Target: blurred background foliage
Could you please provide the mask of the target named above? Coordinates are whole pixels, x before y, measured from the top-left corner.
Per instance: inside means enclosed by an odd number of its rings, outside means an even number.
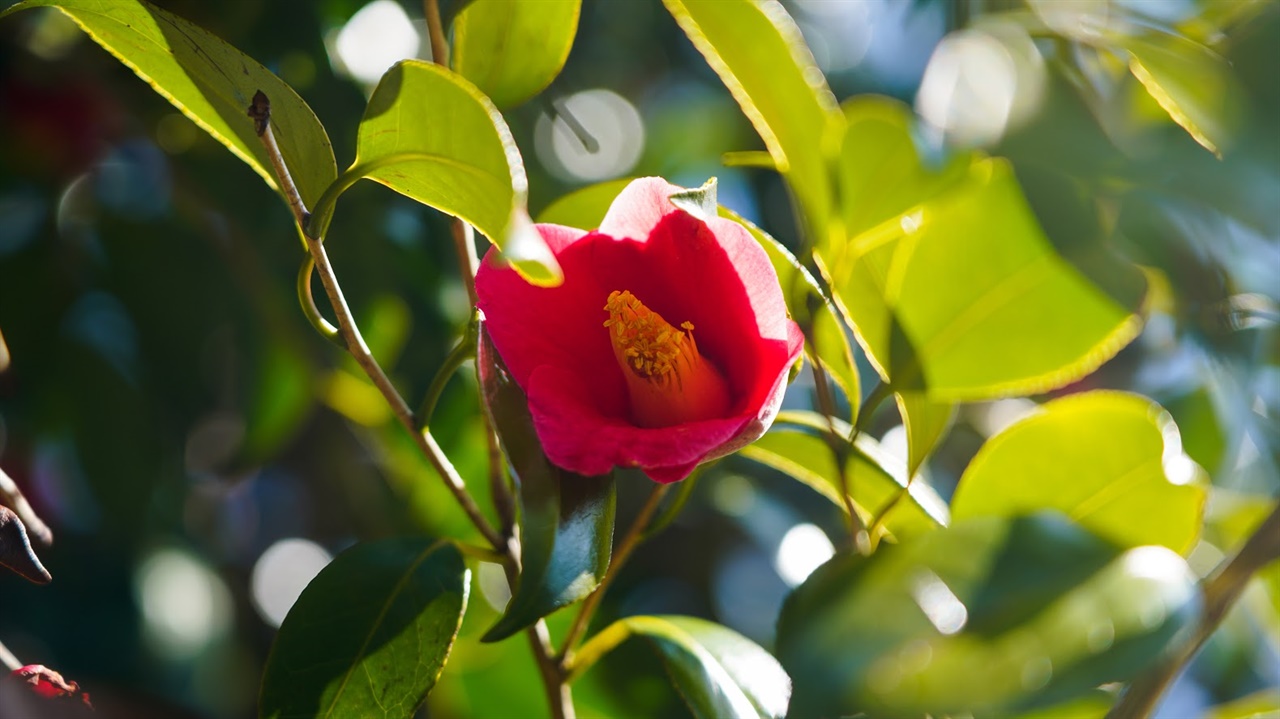
[[[23,661],[49,664],[135,716],[250,717],[272,632],[302,587],[333,555],[356,541],[412,533],[465,536],[474,531],[358,370],[310,330],[293,296],[301,256],[288,209],[245,167],[56,12],[21,13],[0,25],[0,328],[13,360],[0,376],[0,460],[58,534],[42,556],[55,581],[47,588],[0,574],[0,637]],[[972,28],[1008,31],[991,18],[998,11],[1027,11],[1015,2],[949,0],[793,0],[791,11],[838,97],[877,92],[911,102],[932,124],[925,123],[919,141],[937,160],[945,140],[982,147],[1012,162],[1050,239],[1070,262],[1148,321],[1141,337],[1107,366],[1064,392],[1088,387],[1131,389],[1162,402],[1177,420],[1187,452],[1213,476],[1214,487],[1203,541],[1189,559],[1205,573],[1236,546],[1280,490],[1280,4],[1247,0],[1129,0],[1118,4],[1215,47],[1231,63],[1231,77],[1186,77],[1190,88],[1220,88],[1226,112],[1210,140],[1220,159],[1170,119],[1114,56],[1072,43],[1068,33],[1013,39],[993,62]],[[723,166],[722,153],[763,147],[730,95],[657,1],[589,0],[562,76],[543,94],[506,113],[529,173],[534,214],[569,190],[616,176],[662,175],[678,185],[718,176],[720,201],[795,248],[798,236],[787,189],[771,171]],[[842,536],[838,510],[814,491],[739,457],[702,476],[678,520],[639,552],[606,599],[600,623],[624,614],[687,614],[712,618],[771,648],[778,609],[788,591],[832,553],[831,539]],[[366,338],[407,397],[419,397],[470,316],[445,217],[370,182],[349,190],[327,244]],[[327,127],[340,166],[346,166],[368,91],[394,59],[430,56],[421,5],[393,0],[172,0],[156,4],[200,24],[271,68],[307,100]],[[505,600],[502,572],[480,565],[473,602],[448,667],[424,710],[427,716],[522,716],[546,711],[533,662],[521,641],[482,646],[477,640]],[[1269,570],[1177,685],[1159,715],[1183,718],[1267,688],[1280,692],[1280,567]],[[639,642],[626,644],[574,686],[582,716],[678,716],[685,712],[656,660]],[[967,405],[925,471],[944,498],[984,439],[1027,411],[1032,399]],[[465,478],[484,477],[486,461],[473,376],[461,373],[443,396],[434,431]],[[649,480],[622,474],[619,524],[630,522]],[[904,433],[892,409],[880,412],[872,433],[905,453]],[[788,407],[807,408],[812,380],[803,372],[788,394]],[[553,634],[563,630],[564,612],[551,618]]]

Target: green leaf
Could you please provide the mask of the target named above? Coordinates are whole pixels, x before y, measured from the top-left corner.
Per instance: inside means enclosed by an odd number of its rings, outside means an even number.
[[[531,625],[553,611],[585,597],[598,586],[610,563],[617,492],[612,474],[591,477],[575,474],[557,467],[547,459],[537,439],[526,396],[508,374],[482,325],[477,361],[486,404],[519,483],[521,556],[522,570],[515,591],[501,619],[482,637],[485,642],[499,641]]]
[[[882,524],[897,537],[905,537],[929,531],[950,523],[946,505],[931,487],[923,482],[912,482],[905,496],[906,476],[901,461],[883,452],[873,438],[862,433],[857,439],[846,461],[846,478],[855,509],[866,523],[892,505]],[[812,433],[776,427],[751,445],[740,450],[740,454],[774,468],[806,484],[844,510],[845,506],[841,493],[836,461],[828,443],[821,437]],[[820,431],[826,428],[827,418],[815,413],[786,412],[779,415],[778,424],[803,422],[804,426]],[[837,433],[846,438],[851,430],[848,424],[835,419]]]
[[[0,18],[33,7],[55,7],[72,19],[94,40],[259,174],[273,188],[278,189],[272,165],[246,113],[256,91],[261,90],[271,100],[271,122],[277,142],[304,202],[312,207],[337,175],[330,139],[313,112],[289,85],[254,60],[207,31],[171,13],[139,0],[27,0],[0,12]]]
[[[943,401],[939,402],[930,400],[923,392],[916,391],[894,393],[907,435],[908,453],[907,476],[914,477],[927,458],[949,429],[957,410],[957,403]]]
[[[995,159],[973,163],[962,185],[853,239],[837,264],[826,264],[838,304],[849,319],[875,367],[898,387],[923,390],[932,401],[962,401],[1047,391],[1088,374],[1136,336],[1141,323],[1056,254],[1035,220],[1007,163]]]
[[[778,656],[795,683],[789,717],[831,716],[864,712],[871,716],[957,715],[1006,716],[1083,697],[1102,683],[1128,680],[1159,659],[1176,636],[1196,623],[1201,601],[1194,575],[1180,556],[1163,547],[1141,547],[1122,552],[1055,514],[1025,517],[970,519],[897,545],[884,545],[871,557],[841,554],[818,569],[785,603],[778,624]]]
[[[837,261],[847,238],[855,238],[900,215],[962,182],[974,157],[961,154],[939,168],[928,168],[922,164],[912,136],[913,113],[905,104],[893,99],[865,94],[848,100],[841,107],[846,124],[837,170],[843,200],[841,209],[846,235],[830,244],[819,243],[818,249],[828,261]]]
[[[1186,554],[1196,542],[1202,523],[1206,491],[1195,483],[1199,469],[1182,451],[1178,430],[1171,417],[1158,405],[1143,397],[1118,392],[1096,391],[1056,399],[986,442],[961,477],[952,502],[952,515],[957,519],[979,516],[1011,516],[1055,508],[1090,531],[1119,546],[1161,545]]]
[[[476,87],[453,72],[430,63],[410,60],[398,63],[384,75],[370,99],[359,128],[356,161],[321,202],[311,226],[321,235],[327,226],[338,194],[359,179],[369,178],[411,198],[468,222],[495,243],[520,274],[535,285],[557,285],[562,279],[560,267],[528,217],[526,207],[527,181],[519,151],[500,112]]]
[[[784,8],[774,0],[663,0],[668,10],[724,83],[761,136],[779,171],[786,177],[803,212],[808,231],[819,238],[826,234],[832,205],[832,189],[824,150],[828,142],[839,138],[842,121],[834,99],[799,30]]]
[[[614,199],[635,178],[620,178],[583,187],[560,197],[540,212],[535,220],[539,223],[554,224],[583,229],[596,229],[605,216]]]
[[[472,0],[461,12],[453,24],[452,63],[454,70],[472,82],[499,107],[507,108],[521,104],[546,88],[559,73],[567,59],[575,37],[581,8],[581,0],[544,0],[534,3],[505,0]]]
[[[1230,145],[1234,129],[1238,123],[1243,93],[1226,60],[1207,47],[1179,35],[1151,31],[1137,35],[1116,34],[1113,41],[1129,53],[1129,69],[1160,107],[1199,144],[1220,157],[1224,149]]]
[[[415,538],[362,543],[342,553],[307,586],[287,615],[268,657],[260,698],[260,716],[266,719],[326,716],[411,718],[436,682],[462,622],[470,580],[460,552],[452,544]]]
[[[580,649],[575,660],[588,665],[630,637],[643,637],[653,645],[683,700],[696,719],[757,719],[782,717],[786,711],[790,692],[790,680],[773,656],[749,640],[724,626],[701,619],[681,616],[633,616],[618,621],[603,630]]]

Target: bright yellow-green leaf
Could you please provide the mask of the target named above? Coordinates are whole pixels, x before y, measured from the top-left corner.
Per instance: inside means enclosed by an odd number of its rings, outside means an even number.
[[[945,504],[928,484],[914,481],[905,495],[906,473],[901,461],[882,451],[874,439],[864,434],[859,436],[849,455],[845,468],[845,477],[855,510],[867,524],[891,507],[881,524],[898,538],[919,534],[949,524],[949,513]],[[742,455],[772,467],[809,486],[844,510],[845,506],[840,489],[840,478],[833,453],[825,440],[814,433],[776,426],[763,437],[739,451]],[[820,429],[827,427],[827,419],[815,413],[788,412],[779,416],[778,425],[799,419],[807,428]],[[847,423],[836,420],[836,431],[847,438],[850,428]]]
[[[935,172],[922,166],[911,138],[909,111],[897,101],[870,97],[845,104],[849,130],[842,148],[840,174],[848,240],[818,246],[817,257],[838,303],[877,370],[900,391],[923,391],[930,401],[942,403],[1042,391],[1071,382],[1096,368],[1135,336],[1140,323],[1059,257],[1048,242],[1006,162],[964,155]]]
[[[800,205],[809,231],[819,238],[827,232],[833,197],[825,152],[829,143],[839,139],[842,121],[834,99],[793,20],[776,0],[664,0],[665,5],[683,30],[724,83],[758,131],[778,169],[786,177]]]
[[[975,162],[960,187],[852,239],[844,261],[829,270],[835,295],[878,369],[896,384],[925,390],[932,401],[971,400],[1044,391],[1075,381],[1111,357],[1136,335],[1141,323],[1056,254],[1026,203],[1010,167],[1000,160]]]
[[[28,0],[6,9],[0,17],[32,7],[55,7],[75,21],[91,38],[152,86],[160,94],[257,172],[273,188],[278,188],[273,168],[246,112],[256,91],[262,90],[271,102],[271,122],[276,140],[304,202],[312,207],[336,176],[336,167],[328,135],[307,104],[284,82],[259,63],[207,31],[171,13],[139,0]]]
[[[1200,469],[1183,453],[1176,425],[1160,406],[1141,396],[1099,390],[1047,402],[1038,412],[1006,429],[985,444],[962,475],[951,504],[955,519],[979,516],[1012,516],[1055,508],[1094,533],[1120,546],[1161,545],[1185,554],[1199,537],[1206,491],[1198,484]]]
[[[1129,53],[1129,68],[1134,76],[1170,117],[1204,147],[1220,157],[1224,149],[1230,144],[1233,129],[1237,123],[1242,94],[1226,60],[1205,46],[1180,36],[1152,31],[1138,35],[1116,35],[1116,42]]]
[[[612,202],[633,178],[622,178],[591,185],[574,191],[559,198],[539,213],[536,219],[538,223],[556,224],[590,230],[598,228]]]
[[[581,0],[539,0],[535,3],[515,0],[471,0],[454,21],[452,66],[458,73],[472,82],[502,108],[519,105],[547,87],[563,68],[575,38],[581,7]]]
[[[894,394],[907,433],[908,455],[907,475],[913,477],[950,427],[956,412],[956,403],[943,401],[939,402],[930,400],[922,391],[908,391]]]
[[[527,183],[522,159],[506,124],[494,104],[462,76],[434,64],[411,60],[398,63],[383,77],[371,97],[359,129],[356,161],[322,202],[312,226],[326,226],[338,194],[359,179],[369,178],[432,207],[467,221],[496,244],[510,263],[529,281],[544,286],[557,284],[562,280],[561,269],[528,217],[526,207]]]

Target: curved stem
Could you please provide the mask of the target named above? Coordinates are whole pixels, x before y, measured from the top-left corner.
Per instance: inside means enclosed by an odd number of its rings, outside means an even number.
[[[314,269],[314,259],[309,255],[300,270],[297,282],[297,294],[304,314],[312,326],[324,338],[345,349],[346,345],[339,330],[330,323],[323,316],[316,304],[311,287],[311,280]]]
[[[468,342],[465,336],[446,358],[434,377],[416,415],[417,425],[421,431],[425,431],[429,427],[434,410],[446,386],[456,370],[469,359],[475,356],[475,350],[474,343]]]
[[[1107,719],[1138,719],[1150,716],[1164,692],[1214,632],[1243,592],[1250,578],[1263,567],[1280,558],[1280,502],[1246,541],[1236,555],[1224,562],[1203,582],[1204,608],[1199,624],[1193,636],[1166,659],[1134,681],[1107,715]]]
[[[606,654],[628,639],[632,633],[630,626],[622,622],[616,622],[592,637],[579,648],[566,668],[566,682],[571,683],[577,679]]]
[[[661,484],[656,486],[613,554],[610,564],[600,583],[592,593],[585,599],[581,608],[562,643],[559,655],[559,664],[562,669],[571,664],[573,648],[585,632],[604,594],[632,553],[645,536],[645,531],[661,501],[670,488],[670,484]]]

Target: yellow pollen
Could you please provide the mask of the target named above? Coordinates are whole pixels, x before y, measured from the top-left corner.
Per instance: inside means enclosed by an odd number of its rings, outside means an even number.
[[[701,356],[693,336],[694,324],[686,320],[677,328],[646,306],[629,291],[612,291],[604,308],[610,316],[603,324],[608,331],[617,361],[623,369],[630,397],[633,419],[643,427],[660,427],[723,416],[728,408],[730,398],[727,383],[716,367]]]
[[[620,359],[638,376],[664,385],[673,382],[679,383],[681,364],[688,365],[701,359],[692,335],[694,326],[689,320],[681,323],[682,331],[676,329],[657,313],[652,311],[629,291],[614,291],[609,295],[605,308],[611,316],[603,325],[611,330],[615,350],[621,353]]]

